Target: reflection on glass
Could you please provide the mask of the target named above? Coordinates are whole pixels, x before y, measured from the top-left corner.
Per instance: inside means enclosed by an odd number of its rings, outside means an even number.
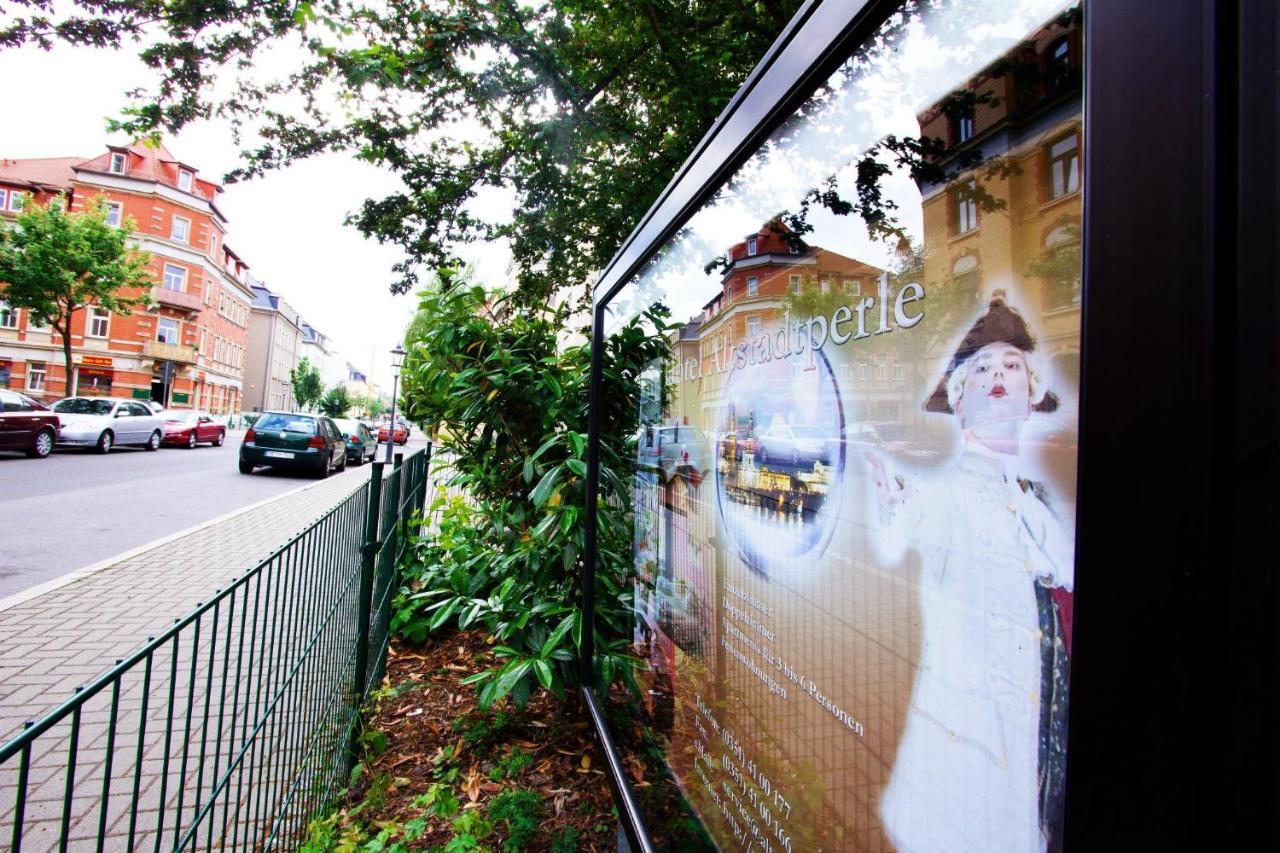
[[[707,844],[652,771],[664,770],[722,850],[1050,850],[1061,845],[1071,633],[1081,277],[1081,15],[1078,7],[1046,3],[911,3],[856,52],[608,306],[615,324],[662,300],[685,323],[669,334],[673,357],[642,375],[634,472],[635,652],[650,664],[637,712],[661,759],[637,776],[650,821],[672,846]]]

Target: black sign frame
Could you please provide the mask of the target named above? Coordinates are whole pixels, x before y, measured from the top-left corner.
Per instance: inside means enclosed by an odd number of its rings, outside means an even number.
[[[1274,722],[1280,718],[1280,399],[1280,303],[1277,250],[1277,8],[1267,0],[1162,4],[1086,2],[1083,320],[1075,629],[1065,843],[1068,849],[1280,849],[1280,739]],[[808,2],[799,12],[602,274],[595,288],[593,329],[604,329],[608,303],[813,89],[899,5],[874,1],[848,4]],[[597,338],[592,352],[583,647],[583,696],[603,748],[623,827],[634,849],[653,849],[590,681],[602,349]]]

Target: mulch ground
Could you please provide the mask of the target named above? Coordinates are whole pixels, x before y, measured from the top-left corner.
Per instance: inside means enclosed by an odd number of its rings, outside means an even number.
[[[364,802],[359,819],[369,826],[401,824],[422,813],[412,802],[439,781],[449,784],[464,809],[485,809],[493,798],[507,790],[535,790],[542,798],[542,814],[537,834],[524,850],[550,850],[554,839],[562,838],[568,826],[578,830],[578,850],[616,850],[616,826],[612,799],[589,722],[572,696],[566,703],[539,689],[522,711],[505,701],[483,713],[476,708],[476,688],[459,683],[465,677],[495,664],[486,635],[465,630],[432,638],[418,648],[392,642],[383,685],[366,717],[367,770],[351,788],[346,804],[350,809]],[[446,844],[455,834],[449,819],[431,818],[423,836],[406,845],[410,850],[426,850]],[[500,824],[484,845],[498,851],[507,832]],[[381,776],[380,791],[370,805],[368,794]]]

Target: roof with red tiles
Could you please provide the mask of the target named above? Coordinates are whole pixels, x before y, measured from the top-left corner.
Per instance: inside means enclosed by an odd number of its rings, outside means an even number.
[[[84,161],[84,157],[61,157],[54,158],[16,159],[0,158],[0,182],[30,187],[55,188],[68,188],[74,177],[73,168]]]
[[[112,174],[111,165],[112,154],[126,153],[125,176],[141,180],[161,183],[177,189],[179,172],[184,169],[195,174],[195,169],[179,160],[161,143],[153,145],[136,142],[127,146],[110,146],[107,151],[78,165],[75,170],[101,174]],[[223,191],[219,184],[197,176],[193,183],[193,194],[211,202]]]

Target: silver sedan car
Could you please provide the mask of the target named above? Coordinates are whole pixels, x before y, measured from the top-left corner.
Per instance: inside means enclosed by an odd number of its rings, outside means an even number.
[[[152,451],[159,449],[163,436],[163,416],[155,414],[144,402],[114,398],[70,397],[57,402],[51,407],[59,416],[61,425],[56,444],[63,447],[93,447],[100,453],[108,453],[116,445],[138,445]]]

